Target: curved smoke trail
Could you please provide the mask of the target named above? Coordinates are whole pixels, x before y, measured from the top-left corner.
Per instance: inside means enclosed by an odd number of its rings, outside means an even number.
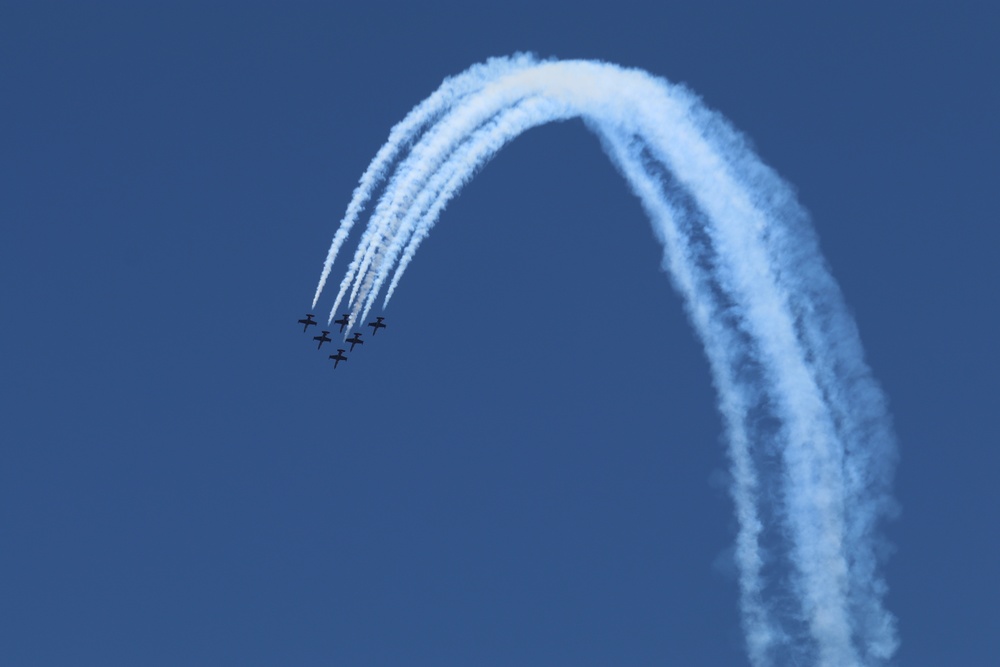
[[[318,300],[337,254],[364,205],[394,165],[338,293],[331,318],[350,288],[351,321],[366,317],[384,283],[392,276],[385,302],[444,207],[497,151],[528,128],[581,116],[643,204],[664,247],[664,262],[706,350],[727,431],[733,496],[739,525],[736,554],[740,575],[740,603],[749,656],[754,665],[810,663],[832,667],[885,664],[897,647],[894,617],[884,609],[885,583],[878,574],[877,523],[893,509],[889,492],[895,449],[884,400],[865,363],[857,331],[818,249],[808,218],[786,185],[754,155],[737,132],[689,91],[643,72],[592,61],[540,61],[521,55],[476,66],[445,83],[395,128],[361,180],[330,249],[316,293]]]
[[[371,195],[384,178],[385,173],[401,150],[428,124],[435,120],[445,110],[462,98],[481,89],[484,83],[497,75],[531,65],[532,61],[527,55],[519,55],[512,58],[491,59],[486,64],[476,65],[454,77],[447,79],[437,91],[410,112],[400,123],[393,127],[387,140],[362,176],[329,250],[312,304],[315,308],[339,250]]]

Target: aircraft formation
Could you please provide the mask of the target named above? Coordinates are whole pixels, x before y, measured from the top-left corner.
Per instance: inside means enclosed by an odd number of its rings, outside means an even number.
[[[354,332],[352,337],[346,339],[344,343],[351,343],[350,351],[353,352],[356,345],[363,345],[362,332]],[[373,327],[372,336],[374,336],[380,328],[388,327],[384,322],[384,317],[376,317],[375,321],[368,323],[367,327]],[[334,369],[338,366],[341,361],[346,361],[348,357],[344,355],[345,349],[338,349],[336,354],[329,355],[330,359],[334,360]],[[308,326],[317,325],[313,314],[306,314],[305,319],[299,319],[298,323],[303,324],[303,332],[307,332]],[[322,331],[320,335],[312,338],[318,342],[317,349],[320,349],[325,342],[333,342],[328,335],[331,331]],[[345,313],[333,323],[340,325],[340,333],[344,332],[345,328],[350,324],[349,315]]]

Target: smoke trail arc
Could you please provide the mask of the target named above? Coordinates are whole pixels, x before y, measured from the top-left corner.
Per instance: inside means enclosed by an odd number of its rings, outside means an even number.
[[[497,151],[529,128],[568,118],[582,117],[642,203],[664,248],[664,263],[706,351],[727,434],[733,498],[739,524],[736,547],[742,617],[748,654],[752,664],[883,665],[897,647],[894,617],[884,608],[885,585],[877,570],[878,523],[893,510],[890,487],[895,447],[884,399],[864,360],[858,332],[819,250],[808,219],[785,183],[756,157],[736,130],[686,89],[640,71],[592,61],[537,61],[522,55],[477,66],[446,83],[397,127],[362,179],[329,252],[316,293],[318,301],[338,251],[365,201],[376,192],[376,178],[394,165],[340,287],[330,318],[347,294],[353,320],[366,316],[387,280],[385,303],[445,206]]]

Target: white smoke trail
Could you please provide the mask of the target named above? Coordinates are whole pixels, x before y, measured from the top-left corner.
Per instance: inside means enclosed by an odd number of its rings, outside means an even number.
[[[857,333],[816,245],[807,218],[781,180],[754,156],[738,133],[687,91],[642,72],[594,62],[574,61],[525,64],[521,67],[480,73],[481,80],[439,113],[419,139],[409,134],[412,146],[386,187],[341,288],[337,304],[350,284],[353,314],[367,313],[393,266],[397,266],[385,302],[445,205],[487,160],[507,142],[531,127],[577,115],[585,119],[643,204],[665,248],[665,263],[706,349],[727,430],[736,512],[740,524],[736,551],[741,577],[741,605],[749,655],[755,666],[803,660],[830,667],[884,664],[897,646],[893,617],[882,607],[886,587],[878,574],[874,530],[893,505],[889,493],[894,447],[882,396],[866,366]],[[765,560],[764,550],[781,556]]]
[[[679,292],[684,295],[686,308],[707,349],[715,386],[720,394],[720,409],[726,421],[733,485],[732,492],[739,524],[736,553],[741,570],[741,599],[748,650],[753,664],[766,664],[768,650],[776,638],[770,612],[762,599],[762,559],[758,545],[761,523],[757,510],[758,478],[750,452],[751,438],[740,416],[748,411],[745,393],[738,391],[732,371],[741,363],[739,356],[744,349],[731,330],[721,324],[718,314],[722,306],[715,297],[705,275],[691,270],[697,253],[682,233],[677,221],[688,217],[682,209],[673,206],[663,195],[662,186],[643,165],[642,144],[626,134],[611,132],[594,126],[608,154],[627,180],[652,219],[667,223],[653,226],[665,248],[664,267],[668,269]],[[687,219],[683,223],[690,226],[694,221]]]
[[[361,239],[354,257],[341,286],[331,314],[332,318],[349,286],[352,290],[348,301],[352,303],[358,298],[358,292],[372,262],[382,247],[381,243],[387,228],[392,227],[399,214],[412,200],[428,176],[428,169],[437,166],[452,149],[454,144],[496,115],[499,111],[496,96],[485,97],[477,95],[470,99],[454,98],[452,107],[435,126],[429,129],[400,164],[377,205],[369,225]],[[523,90],[509,87],[502,91],[504,106],[517,104],[523,95]],[[481,85],[489,85],[489,80],[482,80]],[[522,59],[520,69],[525,69]],[[511,72],[520,68],[510,67]]]
[[[364,299],[362,318],[366,317],[392,266],[407,242],[407,255],[401,261],[391,288],[387,293],[386,304],[398,281],[398,277],[415,251],[416,247],[453,196],[473,177],[476,170],[480,167],[511,139],[521,133],[538,118],[547,118],[549,122],[574,115],[574,110],[545,98],[532,97],[499,112],[488,122],[475,131],[453,151],[450,157],[425,182],[423,188],[406,208],[406,213],[396,224],[388,226],[386,234],[392,240],[384,250],[376,268],[360,291]]]
[[[399,153],[425,126],[459,99],[476,91],[487,81],[499,74],[532,65],[532,59],[525,53],[508,58],[496,58],[475,66],[458,75],[446,79],[439,89],[407,114],[405,119],[392,128],[388,140],[380,149],[360,179],[326,257],[312,305],[316,306],[339,250],[371,195],[385,176],[385,172]]]

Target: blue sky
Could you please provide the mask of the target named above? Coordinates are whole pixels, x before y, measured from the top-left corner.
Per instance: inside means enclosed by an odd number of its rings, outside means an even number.
[[[326,4],[176,3],[155,10],[124,3],[24,3],[0,8],[0,178],[3,414],[0,445],[0,663],[14,665],[564,665],[745,664],[729,548],[736,528],[725,487],[722,430],[704,356],[659,265],[660,250],[638,203],[579,121],[532,130],[499,154],[449,208],[411,266],[386,315],[390,326],[335,373],[294,323],[309,305],[326,248],[357,179],[393,125],[445,77],[491,56],[527,49],[545,56],[603,58],[686,83],[752,139],[761,157],[796,188],[859,325],[870,364],[888,395],[901,447],[895,492],[903,512],[885,531],[895,550],[884,571],[901,634],[900,665],[988,665],[1000,649],[1000,531],[996,520],[997,282],[993,191],[998,153],[995,16],[970,6],[933,11],[902,6],[795,10],[716,4],[698,9],[662,3],[382,6],[341,9]]]

